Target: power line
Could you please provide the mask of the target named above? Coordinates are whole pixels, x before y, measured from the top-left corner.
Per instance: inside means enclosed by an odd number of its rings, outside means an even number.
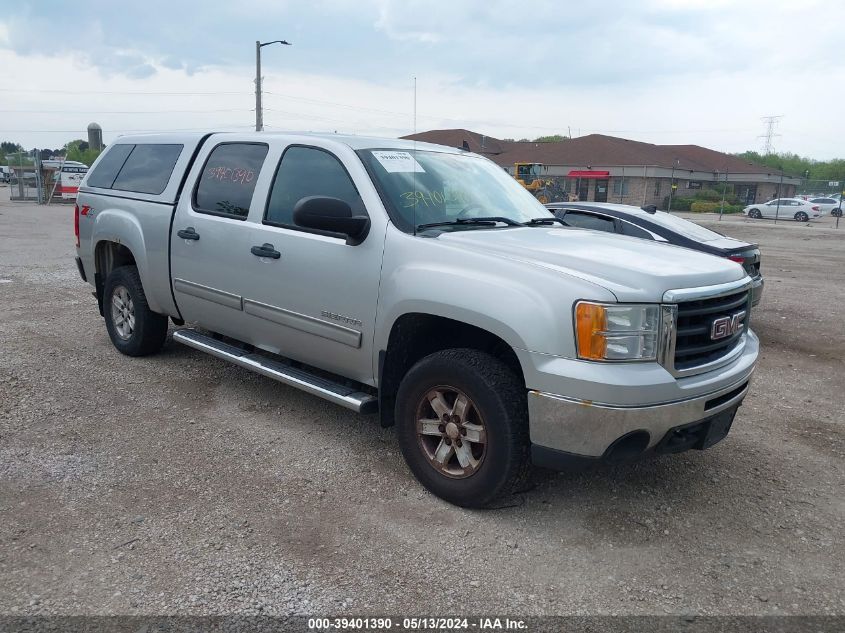
[[[200,127],[188,128],[142,128],[120,129],[109,129],[108,133],[137,133],[150,132],[152,133],[202,131],[211,131],[215,129],[219,131],[224,131],[228,129],[241,128],[253,129],[254,125],[241,125],[219,124]],[[27,133],[59,133],[82,134],[86,131],[77,129],[65,130],[47,130],[41,129],[19,130],[4,130],[0,129],[0,133],[8,134]]]
[[[124,95],[165,96],[201,96],[224,95],[249,95],[249,92],[235,91],[192,92],[168,92],[146,91],[103,91],[83,90],[39,89],[20,89],[0,88],[0,92],[15,93],[32,93],[55,94],[77,94],[81,95],[96,94]]]
[[[273,92],[264,90],[264,94],[276,96],[297,101],[354,110],[412,118],[412,113],[386,110],[303,97]],[[468,123],[524,129],[549,130],[561,128],[563,124],[545,125],[521,125],[508,122],[483,120],[466,118],[462,119],[436,115],[417,114],[418,118],[449,121],[460,123]],[[588,131],[592,133],[604,133],[608,134],[621,133],[654,133],[677,134],[723,132],[747,132],[749,128],[718,128],[714,129],[684,130],[603,130],[597,129]],[[297,114],[289,113],[294,116],[307,116]]]
[[[81,115],[98,114],[159,114],[182,113],[193,113],[191,114],[206,113],[237,112],[252,112],[252,109],[224,109],[202,110],[169,110],[151,110],[119,111],[107,111],[87,110],[83,111],[71,110],[0,110],[0,113],[8,113],[59,114],[77,114]]]
[[[236,95],[245,96],[251,93],[238,91],[190,92],[116,91],[85,91],[50,89],[16,89],[0,88],[0,92],[15,93],[82,94],[156,96],[193,96]],[[303,97],[264,90],[265,94],[301,102],[368,113],[400,117],[410,121],[412,114],[408,112],[401,112],[332,101]],[[518,129],[546,131],[567,127],[563,124],[527,125],[504,121],[494,121],[471,118],[458,118],[436,115],[417,114],[418,118],[440,121],[448,121],[463,125],[480,125]],[[215,109],[208,110],[89,111],[47,110],[0,110],[6,113],[83,114],[145,114],[249,112],[253,109]],[[613,130],[591,129],[587,133],[618,134],[686,134],[748,131],[742,128],[716,128],[718,129],[676,130]],[[349,125],[362,125],[345,119],[265,108],[290,117],[308,120],[318,120]],[[763,118],[768,121],[767,142],[767,151],[771,152],[771,137],[780,136],[773,131],[780,116]],[[47,130],[7,130],[4,132],[42,132]],[[54,132],[67,132],[58,130]]]

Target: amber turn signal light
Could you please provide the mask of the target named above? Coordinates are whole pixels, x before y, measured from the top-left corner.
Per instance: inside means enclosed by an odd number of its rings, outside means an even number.
[[[607,312],[604,306],[585,302],[579,302],[576,307],[576,325],[578,354],[579,358],[590,360],[601,360],[605,358],[607,342],[605,336],[607,329]]]

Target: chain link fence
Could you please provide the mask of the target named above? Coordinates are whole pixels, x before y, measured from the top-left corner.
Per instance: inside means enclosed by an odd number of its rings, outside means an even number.
[[[804,197],[811,198],[831,197],[838,198],[845,192],[845,180],[829,180],[807,179],[802,179],[801,183],[797,188],[797,195]]]

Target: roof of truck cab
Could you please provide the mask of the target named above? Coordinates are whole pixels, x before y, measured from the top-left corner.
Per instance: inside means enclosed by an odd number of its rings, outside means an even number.
[[[219,132],[197,133],[169,133],[135,134],[118,137],[113,144],[127,144],[143,142],[196,144],[205,136],[210,133],[216,138],[224,138],[228,137],[253,140],[270,141],[274,139],[287,142],[294,141],[300,141],[305,138],[316,138],[345,145],[354,150],[365,149],[388,149],[434,151],[456,153],[467,153],[462,149],[429,143],[402,139],[327,133],[299,132]]]

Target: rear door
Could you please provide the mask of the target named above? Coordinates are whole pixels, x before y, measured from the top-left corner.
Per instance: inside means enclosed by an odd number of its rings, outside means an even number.
[[[242,307],[244,266],[253,241],[252,229],[247,222],[251,207],[262,204],[255,201],[255,191],[263,174],[262,169],[269,149],[266,143],[227,140],[215,143],[213,138],[202,150],[187,181],[195,185],[183,193],[174,217],[170,239],[172,288],[182,319],[243,341],[246,322]]]

